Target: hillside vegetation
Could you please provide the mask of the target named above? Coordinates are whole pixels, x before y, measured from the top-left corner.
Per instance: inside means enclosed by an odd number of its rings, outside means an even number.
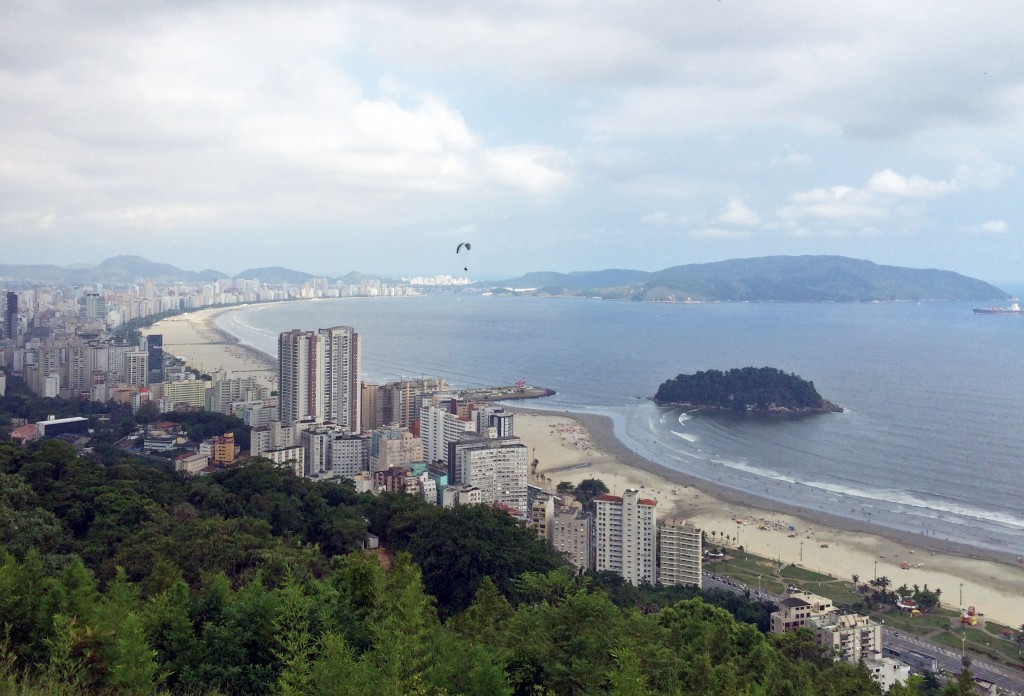
[[[850,695],[881,693],[863,667],[832,662],[806,631],[771,637],[713,604],[722,594],[686,588],[632,588],[609,576],[577,577],[533,534],[502,512],[480,505],[444,510],[403,495],[357,495],[350,486],[309,482],[260,459],[215,475],[190,479],[125,461],[107,468],[56,440],[28,449],[0,442],[0,693],[43,694],[485,694],[489,696],[577,694],[749,696]],[[730,594],[722,604],[764,626],[767,606]],[[369,529],[390,552],[372,555],[361,550]],[[915,686],[891,690],[897,696],[921,693]]]

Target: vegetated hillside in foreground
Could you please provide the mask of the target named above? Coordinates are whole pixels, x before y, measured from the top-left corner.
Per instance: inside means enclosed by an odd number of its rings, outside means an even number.
[[[839,412],[841,408],[823,399],[815,388],[813,382],[807,381],[792,373],[788,374],[776,368],[764,367],[760,368],[746,367],[731,369],[725,372],[718,370],[700,371],[690,375],[682,374],[661,384],[654,398],[659,403],[669,403],[687,406],[741,411],[806,413],[815,412]]]
[[[602,272],[573,274],[571,285],[550,274],[533,274],[491,285],[513,288],[539,288],[542,294],[594,295],[612,299],[630,299],[640,301],[680,301],[829,302],[919,300],[976,301],[1009,298],[1008,294],[991,284],[950,271],[886,266],[867,261],[837,256],[773,256],[677,266],[652,273],[633,281],[617,285],[607,282],[615,278]]]
[[[442,509],[402,494],[357,495],[349,484],[311,483],[263,460],[193,480],[124,460],[105,467],[60,441],[46,441],[28,450],[6,441],[0,447],[0,692],[26,694],[369,694],[697,694],[735,696],[770,694],[880,694],[865,667],[832,662],[807,631],[771,637],[698,598],[695,588],[647,589],[641,611],[635,606],[617,606],[599,586],[610,578],[576,578],[534,535],[503,512],[482,505]],[[368,528],[392,552],[387,563],[359,550]],[[764,620],[768,608],[732,594],[726,601]],[[901,688],[889,693],[906,696],[920,692]],[[620,585],[614,596],[635,598]]]

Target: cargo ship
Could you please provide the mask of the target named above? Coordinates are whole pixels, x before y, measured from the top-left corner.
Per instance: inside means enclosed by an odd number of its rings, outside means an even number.
[[[988,307],[974,308],[973,312],[977,314],[1001,314],[1024,315],[1024,311],[1016,301],[1008,307]]]

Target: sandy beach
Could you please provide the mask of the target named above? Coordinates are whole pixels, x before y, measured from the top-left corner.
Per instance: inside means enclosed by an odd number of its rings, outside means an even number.
[[[553,489],[561,480],[576,484],[587,478],[601,479],[614,494],[629,488],[641,488],[658,501],[658,516],[676,516],[689,519],[706,532],[737,539],[750,552],[849,580],[855,573],[863,583],[876,575],[889,577],[894,588],[906,584],[941,589],[943,607],[958,607],[962,582],[964,606],[974,606],[988,618],[1013,627],[1024,624],[1024,567],[981,557],[981,552],[972,548],[925,538],[844,520],[808,510],[795,510],[689,478],[638,456],[615,438],[610,418],[591,414],[563,414],[517,409],[515,431],[539,462],[534,483]]]
[[[163,350],[186,360],[189,366],[211,375],[219,371],[225,372],[231,377],[256,377],[264,381],[272,389],[276,389],[277,362],[275,357],[239,343],[236,338],[218,328],[214,321],[217,316],[234,308],[217,308],[196,311],[178,315],[162,320],[150,327],[142,329],[142,335],[159,334],[163,336]]]
[[[963,605],[973,605],[989,618],[1014,627],[1024,624],[1024,568],[1008,553],[1004,557],[967,546],[899,532],[806,509],[797,509],[700,481],[639,456],[615,438],[612,421],[602,415],[537,411],[516,407],[515,431],[539,461],[535,483],[552,489],[561,481],[576,483],[587,478],[600,478],[615,494],[629,488],[641,488],[658,501],[658,517],[672,515],[690,519],[706,532],[737,539],[750,552],[848,579],[857,574],[862,583],[876,575],[889,577],[895,587],[905,584],[941,588],[943,607],[958,608],[962,583]],[[215,325],[214,318],[231,307],[186,313],[159,322],[143,332],[163,335],[165,351],[186,359],[190,365],[208,373],[223,371],[235,377],[257,376],[276,389],[276,358],[244,345]]]

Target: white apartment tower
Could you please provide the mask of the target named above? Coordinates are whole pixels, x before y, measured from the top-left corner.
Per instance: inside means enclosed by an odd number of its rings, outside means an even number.
[[[529,515],[527,487],[528,450],[517,437],[489,439],[472,439],[455,442],[450,445],[449,485],[465,484],[477,487],[482,491],[484,503],[501,503],[517,510],[525,516]]]
[[[460,420],[457,415],[451,413],[448,409],[433,405],[426,405],[421,408],[420,415],[420,435],[423,445],[423,458],[429,462],[443,461],[446,465],[450,465],[449,456],[449,444],[458,441],[468,433],[473,433],[473,422]]]
[[[283,333],[279,335],[280,417],[283,425],[290,425],[298,421],[311,420],[319,423],[334,422],[352,434],[360,432],[360,368],[359,337],[352,327],[340,326],[314,331],[295,330]]]
[[[701,530],[687,520],[674,517],[666,517],[659,525],[659,535],[658,548],[660,552],[660,561],[658,571],[658,581],[664,585],[694,585],[699,588],[702,586],[702,547]]]
[[[656,500],[641,498],[639,490],[629,489],[624,492],[623,496],[603,495],[596,498],[596,571],[610,571],[618,574],[634,585],[656,582],[655,568],[657,552],[656,519]]]

